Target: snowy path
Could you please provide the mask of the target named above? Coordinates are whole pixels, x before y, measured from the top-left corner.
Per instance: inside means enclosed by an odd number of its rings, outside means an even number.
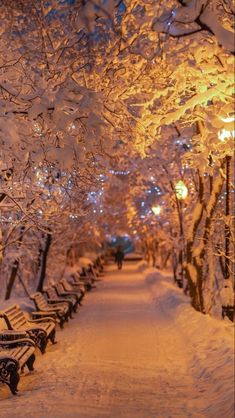
[[[197,418],[231,418],[231,408],[227,411],[225,405],[218,403],[221,394],[216,386],[212,376],[203,375],[203,368],[199,367],[209,353],[201,351],[197,356],[197,340],[186,341],[184,330],[175,326],[174,319],[161,301],[167,300],[158,295],[157,304],[153,297],[152,288],[146,284],[143,273],[137,272],[135,264],[127,263],[121,273],[110,266],[105,276],[94,291],[87,295],[84,306],[70,323],[66,325],[64,331],[58,331],[58,345],[49,347],[45,356],[38,356],[35,373],[21,378],[19,397],[12,397],[4,386],[0,385],[0,417],[20,418],[22,417],[35,418],[171,418],[175,417],[182,418],[190,417]],[[218,404],[216,408],[211,407],[216,398]],[[190,327],[191,317],[185,327]],[[232,402],[223,398],[224,403]]]

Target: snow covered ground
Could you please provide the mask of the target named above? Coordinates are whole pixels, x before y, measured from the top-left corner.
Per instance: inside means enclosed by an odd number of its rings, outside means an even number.
[[[233,418],[233,324],[228,321],[221,321],[202,315],[191,308],[188,298],[182,294],[181,290],[174,286],[169,275],[144,266],[143,262],[139,263],[127,262],[121,272],[113,266],[108,266],[105,276],[94,291],[87,295],[83,306],[62,332],[58,330],[58,345],[50,346],[44,356],[38,354],[34,372],[21,378],[19,396],[13,397],[6,386],[0,384],[0,418],[19,418],[173,418]]]

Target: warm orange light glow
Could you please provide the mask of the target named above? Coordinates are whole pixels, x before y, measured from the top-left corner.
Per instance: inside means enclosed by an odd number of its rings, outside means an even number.
[[[220,117],[221,120],[226,123],[230,123],[235,121],[235,116],[231,116],[224,118],[225,117]]]
[[[161,212],[161,208],[158,204],[158,206],[154,206],[151,208],[153,213],[157,216],[158,214],[159,216]]]
[[[231,116],[224,117],[220,116],[219,119],[225,123],[227,124],[231,124],[227,127],[231,129],[224,129],[226,128],[221,129],[218,133],[218,139],[223,142],[224,142],[227,140],[225,139],[234,138],[235,136],[234,124],[235,120],[235,115],[231,115]]]
[[[184,183],[184,182],[180,180],[176,183],[175,188],[177,199],[181,200],[185,199],[188,195],[188,189]]]
[[[235,136],[235,130],[231,131],[224,129],[223,129],[218,132],[218,137],[220,141],[225,142],[226,140],[226,139],[230,138],[234,138]]]

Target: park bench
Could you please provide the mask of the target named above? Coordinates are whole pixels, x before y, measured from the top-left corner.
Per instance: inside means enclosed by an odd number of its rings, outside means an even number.
[[[81,277],[85,277],[90,279],[92,282],[93,284],[96,281],[98,281],[98,274],[99,276],[98,270],[97,272],[95,268],[91,263],[89,266],[85,267],[82,268],[82,272],[80,274]]]
[[[79,301],[78,295],[74,292],[66,292],[61,284],[59,282],[53,285],[53,286],[58,296],[61,297],[65,298],[71,302],[73,307],[73,309],[76,313],[77,307],[77,305]]]
[[[90,266],[90,271],[93,272],[96,276],[100,276],[103,275],[104,270],[103,261],[101,256],[98,256],[93,262]]]
[[[35,343],[30,339],[26,337],[28,337],[27,333],[23,332],[7,331],[0,331],[0,382],[7,384],[14,395],[17,394],[18,390],[17,388],[20,378],[20,371],[27,365],[28,369],[32,372],[35,359]]]
[[[80,284],[81,282],[83,283],[86,290],[89,291],[96,286],[93,285],[96,280],[93,274],[88,273],[87,269],[86,268],[82,268],[82,271],[72,273],[70,277],[70,280],[72,280],[72,284]]]
[[[99,274],[98,270],[95,266],[94,264],[91,264],[85,268],[85,275],[90,276],[91,278],[91,280],[96,281],[98,276],[99,276]]]
[[[230,320],[230,321],[234,322],[234,317],[235,315],[234,310],[234,306],[228,306],[230,305],[224,306],[223,304],[222,309],[222,318],[228,317]]]
[[[69,275],[69,277],[61,279],[60,282],[62,285],[65,291],[74,291],[79,294],[80,294],[81,299],[85,296],[86,290],[85,284],[81,280],[75,281]]]
[[[85,294],[85,287],[83,283],[69,283],[69,282],[66,278],[62,278],[59,283],[61,284],[65,292],[71,292],[77,294],[79,305],[81,301]]]
[[[104,269],[103,264],[102,258],[99,256],[98,256],[95,261],[94,264],[94,266],[93,266],[98,273],[99,274],[101,275],[102,274]]]
[[[43,291],[44,295],[45,293],[47,297],[47,300],[50,302],[59,303],[63,302],[68,304],[69,310],[69,315],[72,319],[73,305],[72,301],[68,298],[63,297],[58,295],[54,287],[50,286],[52,287],[46,287]]]
[[[58,302],[54,303],[46,300],[43,294],[39,292],[36,292],[30,296],[31,300],[33,300],[36,308],[38,311],[45,313],[49,316],[53,316],[59,323],[61,328],[63,328],[64,321],[68,321],[69,313],[69,307],[67,303],[62,302]]]
[[[42,318],[36,319],[27,318],[26,314],[22,311],[18,305],[14,305],[0,312],[0,317],[3,318],[8,328],[8,330],[23,331],[27,332],[28,336],[32,339],[39,348],[42,353],[45,353],[46,347],[49,339],[54,345],[55,341],[55,321],[51,318],[46,317]]]

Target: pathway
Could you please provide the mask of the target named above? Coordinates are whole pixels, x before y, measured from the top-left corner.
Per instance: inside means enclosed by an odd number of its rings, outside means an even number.
[[[19,418],[26,416],[30,418],[183,418],[189,417],[198,418],[216,418],[214,414],[204,413],[206,403],[210,402],[202,393],[205,389],[199,385],[192,366],[193,344],[186,344],[185,338],[174,325],[174,319],[168,316],[161,305],[157,306],[153,303],[151,294],[142,274],[136,270],[136,265],[130,262],[126,264],[121,272],[110,266],[105,276],[94,291],[87,295],[83,306],[62,332],[58,331],[58,345],[49,347],[45,355],[38,358],[35,372],[21,379],[19,396],[12,397],[6,387],[0,386],[0,417]]]

